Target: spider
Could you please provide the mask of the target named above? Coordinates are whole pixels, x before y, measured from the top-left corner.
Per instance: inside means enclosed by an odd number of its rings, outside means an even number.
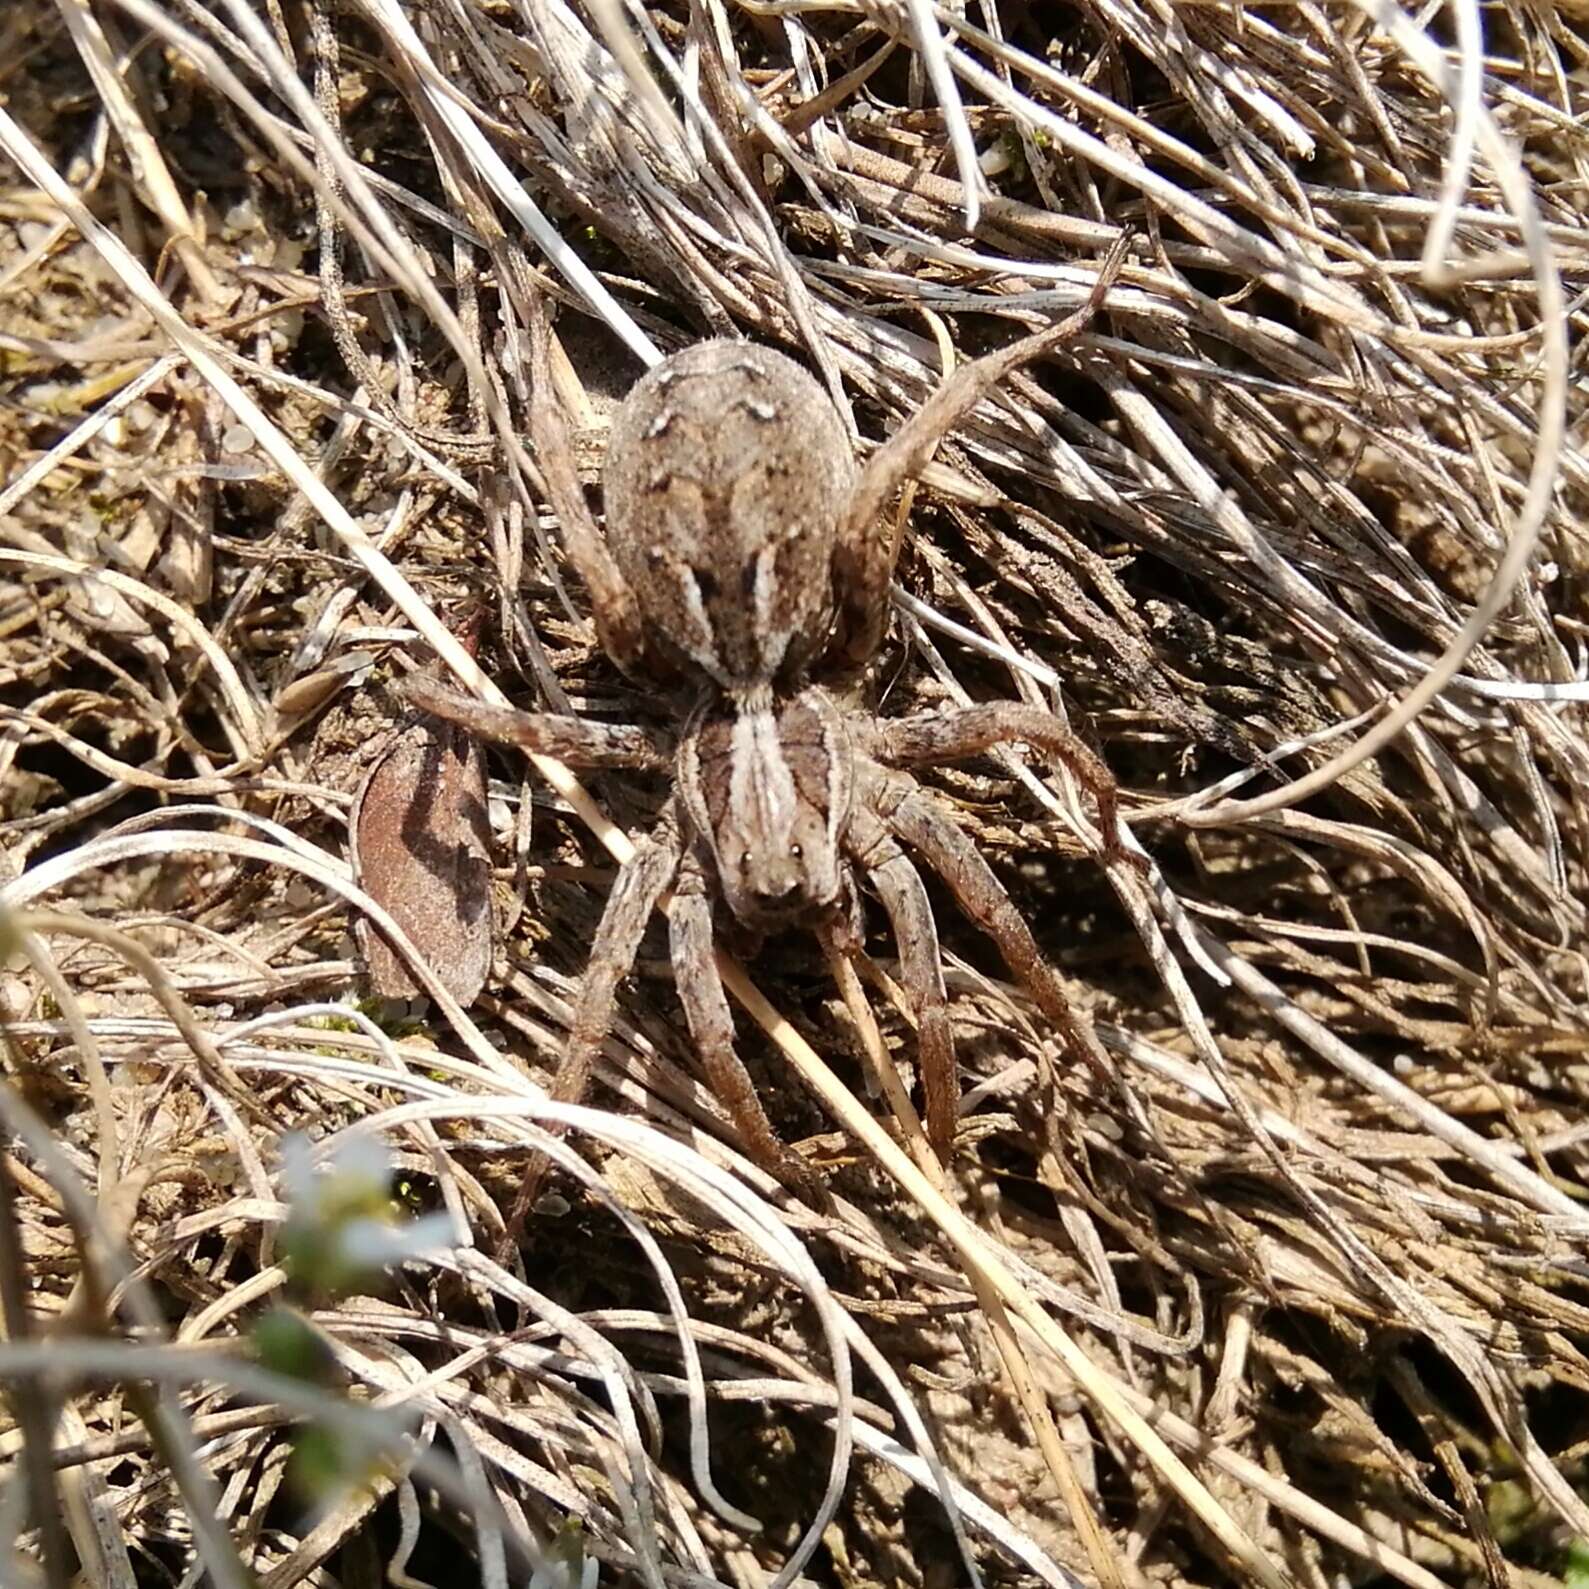
[[[1001,743],[1021,742],[1062,759],[1096,798],[1104,835],[1116,834],[1116,789],[1108,768],[1051,713],[1013,700],[885,721],[843,706],[824,688],[812,684],[769,707],[775,754],[789,781],[778,846],[761,846],[747,835],[735,798],[744,721],[735,704],[707,697],[676,741],[666,731],[598,724],[492,707],[417,675],[404,686],[413,704],[490,739],[557,756],[575,766],[674,770],[674,788],[651,831],[619,874],[595,937],[555,1088],[557,1097],[580,1098],[611,1022],[618,985],[631,970],[649,915],[671,887],[670,946],[681,1004],[709,1082],[730,1114],[749,1156],[795,1191],[812,1190],[809,1169],[779,1142],[734,1045],[733,1022],[714,954],[713,894],[754,934],[809,927],[841,954],[859,949],[857,871],[868,880],[883,903],[898,945],[903,987],[917,1018],[929,1140],[947,1160],[958,1119],[957,1075],[934,916],[910,847],[945,882],[969,917],[992,938],[1010,967],[1077,1057],[1096,1062],[1096,1043],[994,872],[948,811],[908,774],[908,767],[974,757]]]
[[[992,939],[1074,1054],[1095,1062],[1101,1053],[1002,885],[953,817],[908,774],[909,767],[970,757],[1016,741],[1061,759],[1095,798],[1107,848],[1119,853],[1116,787],[1106,765],[1050,712],[1012,700],[887,721],[846,705],[810,678],[817,667],[853,671],[879,646],[898,535],[874,533],[881,509],[904,478],[920,470],[939,438],[1008,371],[1071,336],[1100,300],[1109,264],[1089,305],[1068,320],[964,366],[857,472],[838,415],[814,379],[782,355],[729,340],[697,344],[647,372],[615,416],[604,471],[607,542],[590,516],[548,383],[545,315],[531,317],[532,437],[568,552],[591,594],[599,638],[612,661],[637,681],[677,680],[688,708],[675,728],[616,725],[489,706],[416,673],[402,687],[412,705],[485,736],[589,768],[672,769],[673,785],[656,821],[616,880],[590,952],[553,1096],[581,1099],[651,912],[671,888],[670,947],[681,1005],[708,1079],[754,1160],[798,1193],[818,1193],[808,1166],[779,1142],[734,1045],[734,1025],[714,956],[714,899],[753,934],[804,926],[842,954],[859,948],[859,876],[877,892],[898,941],[902,985],[917,1017],[928,1137],[941,1159],[950,1155],[958,1114],[957,1074],[934,918],[913,849]],[[546,1166],[529,1170],[509,1230],[515,1228]]]

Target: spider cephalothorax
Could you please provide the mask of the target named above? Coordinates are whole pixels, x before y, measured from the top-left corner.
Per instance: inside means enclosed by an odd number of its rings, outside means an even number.
[[[410,679],[406,692],[416,705],[482,734],[585,766],[672,767],[673,790],[613,888],[590,955],[554,1090],[564,1099],[582,1096],[651,911],[671,888],[670,943],[681,1004],[706,1073],[755,1159],[794,1186],[813,1188],[808,1169],[780,1145],[734,1047],[733,1022],[714,956],[714,900],[755,933],[797,926],[817,932],[837,954],[857,948],[858,878],[880,898],[898,943],[902,983],[917,1015],[929,1134],[940,1155],[949,1154],[959,1105],[936,928],[924,886],[906,850],[921,856],[987,933],[1073,1050],[1096,1059],[1097,1047],[989,866],[947,813],[903,769],[977,755],[1000,743],[1023,742],[1060,758],[1095,796],[1106,845],[1118,844],[1114,785],[1106,767],[1050,713],[1012,701],[889,721],[840,703],[809,679],[819,664],[847,672],[870,657],[883,631],[897,539],[877,526],[881,509],[905,476],[921,467],[939,437],[1008,370],[1066,339],[1078,317],[963,367],[857,472],[843,425],[817,383],[783,356],[735,342],[709,342],[673,356],[643,378],[614,421],[606,470],[608,541],[591,520],[549,389],[544,318],[532,324],[532,433],[569,554],[588,586],[603,647],[631,678],[676,680],[685,692],[673,728],[615,725],[487,707],[425,678]]]
[[[838,906],[843,879],[839,849],[850,819],[853,767],[845,724],[826,694],[814,689],[779,703],[766,690],[751,697],[705,702],[692,719],[681,744],[676,769],[678,797],[693,826],[710,851],[724,901],[739,921],[764,931],[812,920]]]

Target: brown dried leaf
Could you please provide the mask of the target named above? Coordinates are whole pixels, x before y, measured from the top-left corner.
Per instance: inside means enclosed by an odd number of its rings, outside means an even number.
[[[490,883],[490,834],[483,752],[470,735],[428,717],[397,731],[362,783],[350,817],[351,860],[360,885],[393,916],[458,1002],[466,1008],[478,995],[489,972],[496,942]],[[375,993],[385,998],[408,998],[422,993],[401,958],[369,920],[360,920],[357,931]]]

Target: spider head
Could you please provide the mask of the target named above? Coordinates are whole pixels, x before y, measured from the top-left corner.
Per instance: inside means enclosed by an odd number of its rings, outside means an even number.
[[[691,820],[712,851],[724,899],[735,916],[754,928],[771,929],[830,911],[840,902],[843,877],[840,848],[850,809],[851,755],[837,711],[819,691],[812,690],[779,705],[763,690],[700,711],[681,748],[679,790]]]

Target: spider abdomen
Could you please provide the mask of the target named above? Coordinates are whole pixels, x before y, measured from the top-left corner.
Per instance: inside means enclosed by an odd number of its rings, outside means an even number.
[[[831,561],[839,519],[853,487],[855,467],[849,439],[828,395],[806,371],[782,354],[747,343],[721,338],[692,345],[659,364],[637,383],[615,416],[603,479],[609,547],[649,626],[666,650],[728,691],[792,678],[826,636],[833,614]]]

